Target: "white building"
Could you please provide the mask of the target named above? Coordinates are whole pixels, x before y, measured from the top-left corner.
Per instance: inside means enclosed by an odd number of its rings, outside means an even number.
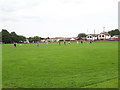
[[[24,40],[24,43],[29,43],[29,40],[27,38],[25,42]]]
[[[75,41],[75,39],[73,38],[71,38],[70,41]]]
[[[88,34],[86,37],[87,40],[93,40],[91,41],[97,40],[97,34]]]
[[[118,39],[119,35],[113,35],[115,36],[111,37],[112,38]]]
[[[100,33],[98,36],[98,40],[107,40],[111,38],[111,35],[106,32],[102,32],[104,33]]]
[[[119,36],[120,35],[114,35],[114,36],[109,39],[111,40],[118,40]]]

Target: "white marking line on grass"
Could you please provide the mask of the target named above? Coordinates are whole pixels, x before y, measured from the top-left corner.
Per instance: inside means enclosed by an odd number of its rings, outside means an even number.
[[[112,80],[117,78],[119,77],[112,77],[114,78],[105,79],[105,80],[93,83],[81,86],[80,85],[81,88],[93,85],[98,84]],[[108,86],[108,88],[109,88],[109,87]]]

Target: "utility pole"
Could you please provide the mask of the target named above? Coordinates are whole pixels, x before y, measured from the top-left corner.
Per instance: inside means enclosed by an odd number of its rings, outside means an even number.
[[[105,32],[105,27],[103,27],[103,32]]]
[[[95,33],[95,28],[94,30],[94,35]]]
[[[87,30],[87,35],[88,33],[88,28]]]

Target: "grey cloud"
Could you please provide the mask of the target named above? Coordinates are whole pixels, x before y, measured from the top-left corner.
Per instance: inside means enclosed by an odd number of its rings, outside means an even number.
[[[40,19],[40,17],[36,16],[23,16],[23,18],[28,19]]]
[[[10,13],[11,11],[11,13],[16,11],[28,8],[31,8],[37,6],[39,4],[36,0],[36,2],[30,0],[26,1],[22,1],[25,3],[23,4],[22,5],[21,0],[19,1],[17,0],[13,1],[15,0],[6,2],[5,1],[0,3],[0,11],[2,12],[6,12]]]
[[[1,18],[1,21],[4,22],[14,22],[27,21],[41,21],[43,20],[39,17],[35,16],[23,16],[21,17],[8,17],[4,18],[6,17]]]
[[[1,12],[13,12],[17,10],[17,9],[14,8],[2,7],[0,9]]]
[[[21,21],[17,18],[2,18],[1,21],[4,22],[10,22],[8,21],[17,22]]]
[[[26,20],[35,21],[42,21],[42,19],[40,17],[36,16],[23,16],[22,18]]]
[[[64,3],[83,3],[83,0],[64,0]]]

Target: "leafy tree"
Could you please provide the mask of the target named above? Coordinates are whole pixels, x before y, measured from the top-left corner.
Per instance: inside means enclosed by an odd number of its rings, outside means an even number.
[[[27,38],[21,35],[18,36],[18,41],[25,41],[26,39]]]
[[[66,39],[65,41],[70,41],[70,39]]]
[[[50,39],[48,36],[47,39]]]
[[[17,34],[15,32],[11,32],[10,34],[11,42],[19,42]]]
[[[1,31],[2,35],[2,42],[5,43],[12,43],[17,42],[18,43],[20,41],[25,41],[26,38],[24,36],[18,35],[14,32],[9,33],[6,29],[2,29],[2,33]]]
[[[9,33],[6,29],[2,29],[2,42],[6,43],[10,43],[11,41],[10,34]]]
[[[113,30],[112,30],[108,32],[111,36],[118,35],[120,34],[120,31],[117,29]]]
[[[78,37],[84,37],[88,36],[84,33],[80,33],[79,35],[78,33]]]
[[[58,41],[65,41],[61,39],[61,40]]]
[[[38,36],[34,36],[33,39],[35,42],[40,41],[42,39]]]
[[[41,41],[41,37],[37,36],[33,36],[35,37],[30,37],[27,39],[31,42],[36,41],[34,42]]]
[[[33,42],[33,38],[31,37],[28,38],[29,42]]]
[[[15,32],[11,32],[10,35],[11,40],[12,42],[16,42],[25,41],[26,38],[25,37],[21,35],[17,35]]]

